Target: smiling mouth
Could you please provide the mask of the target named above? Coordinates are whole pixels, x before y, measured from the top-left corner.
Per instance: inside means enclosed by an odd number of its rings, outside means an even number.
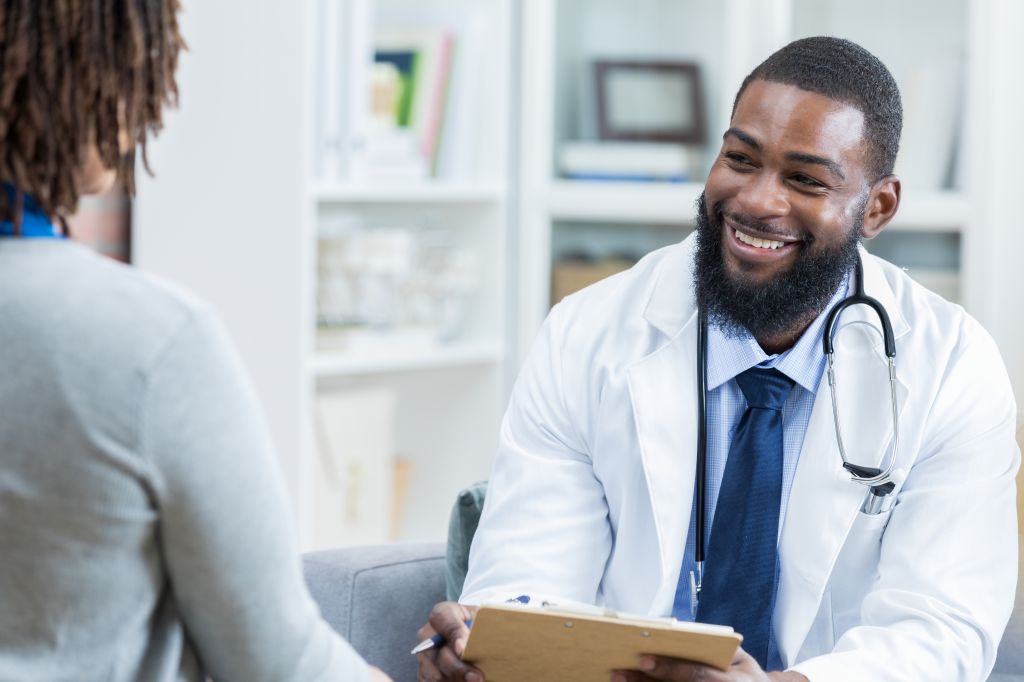
[[[734,228],[734,234],[739,241],[745,244],[759,248],[769,250],[774,250],[786,245],[786,242],[760,238],[748,235]]]
[[[758,234],[751,234],[740,228],[747,227],[734,217],[723,215],[725,226],[731,231],[738,242],[756,249],[767,251],[774,251],[799,244],[802,240],[795,238],[772,239],[764,230],[757,230]]]

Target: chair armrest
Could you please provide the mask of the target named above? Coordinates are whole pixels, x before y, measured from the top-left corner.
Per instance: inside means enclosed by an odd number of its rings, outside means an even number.
[[[326,621],[354,647],[369,663],[382,669],[396,680],[416,679],[416,660],[409,652],[416,642],[416,630],[425,622],[432,606],[445,599],[445,546],[441,543],[399,544],[357,547],[314,552],[304,555],[303,562],[306,582]]]

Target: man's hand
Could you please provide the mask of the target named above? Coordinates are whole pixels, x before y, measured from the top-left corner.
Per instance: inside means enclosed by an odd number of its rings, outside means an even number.
[[[638,665],[639,670],[614,671],[611,676],[612,682],[767,682],[808,682],[807,678],[796,672],[777,672],[767,673],[762,670],[756,660],[740,648],[737,652],[728,671],[722,671],[700,664],[669,657],[655,656],[641,656]]]
[[[446,640],[445,645],[418,654],[420,682],[442,682],[447,681],[484,682],[484,676],[479,670],[462,662],[460,657],[464,650],[469,634],[469,629],[464,622],[473,619],[477,607],[464,606],[453,602],[443,602],[435,605],[430,614],[428,623],[418,630],[417,637],[421,641],[435,634],[441,634]]]

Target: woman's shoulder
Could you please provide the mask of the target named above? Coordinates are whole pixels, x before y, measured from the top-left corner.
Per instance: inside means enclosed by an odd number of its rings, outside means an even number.
[[[0,308],[4,313],[8,332],[27,347],[43,350],[67,368],[69,360],[82,367],[103,366],[107,372],[136,372],[146,365],[172,335],[190,320],[209,315],[209,306],[177,285],[69,242],[20,240],[0,245]]]

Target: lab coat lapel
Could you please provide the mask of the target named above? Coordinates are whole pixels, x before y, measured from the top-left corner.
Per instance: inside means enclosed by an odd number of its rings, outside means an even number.
[[[697,317],[690,284],[692,248],[679,249],[662,271],[644,313],[646,320],[664,334],[667,342],[632,365],[628,371],[628,381],[639,445],[659,543],[659,559],[663,579],[655,597],[655,604],[672,604],[676,581],[665,579],[677,575],[682,559],[694,492],[697,422],[696,345]]]
[[[821,378],[797,467],[780,540],[781,571],[775,621],[775,630],[782,658],[787,665],[792,663],[807,635],[818,609],[833,567],[863,501],[867,488],[852,481],[843,467],[834,427],[833,406],[827,376]],[[834,339],[837,379],[837,396],[847,456],[852,463],[876,467],[891,454],[893,430],[888,370],[880,336],[861,323],[867,322],[877,329],[878,319],[868,306],[856,305],[844,311]],[[909,330],[880,267],[864,254],[865,292],[879,300],[889,314],[897,341],[897,399],[900,412],[908,399],[908,388],[899,378],[899,338]]]

